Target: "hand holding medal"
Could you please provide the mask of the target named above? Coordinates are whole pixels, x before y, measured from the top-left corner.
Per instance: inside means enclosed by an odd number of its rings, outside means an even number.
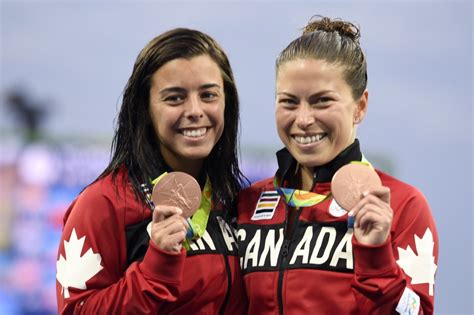
[[[349,211],[348,226],[350,228],[354,227],[354,234],[359,242],[369,245],[377,245],[383,243],[387,238],[390,231],[392,216],[392,210],[390,207],[390,192],[388,188],[383,186],[380,179],[375,171],[368,165],[361,163],[350,163],[340,168],[334,175],[331,184],[331,188],[333,196],[337,203],[344,209]]]
[[[189,174],[182,172],[171,172],[163,175],[154,186],[152,194],[152,199],[155,206],[153,217],[152,235],[156,236],[154,239],[155,243],[162,249],[174,252],[179,252],[186,237],[192,238],[193,232],[191,222],[189,219],[198,209],[201,202],[201,190],[199,185],[195,179]]]

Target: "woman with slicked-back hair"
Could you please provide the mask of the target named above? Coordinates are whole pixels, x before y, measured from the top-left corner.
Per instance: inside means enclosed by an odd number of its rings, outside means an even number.
[[[57,288],[58,310],[59,314],[244,314],[247,306],[242,282],[234,233],[236,196],[246,180],[238,166],[237,150],[239,118],[239,104],[237,90],[228,58],[216,41],[206,34],[195,30],[179,28],[164,33],[150,41],[139,54],[125,89],[112,146],[111,161],[101,175],[76,198],[66,212],[57,263]],[[161,203],[152,196],[153,185],[179,172],[192,176],[174,191],[187,186],[187,182],[196,182],[194,200],[201,199],[193,216],[185,219],[183,206],[188,204],[186,191],[170,196],[182,200],[176,204]]]
[[[312,19],[305,28],[302,35],[290,43],[280,54],[276,62],[276,122],[278,134],[285,147],[277,152],[278,168],[274,177],[256,183],[241,192],[238,205],[238,241],[242,270],[249,303],[249,314],[345,314],[433,314],[434,302],[434,282],[438,259],[438,235],[428,203],[419,190],[377,169],[362,154],[361,145],[356,136],[356,128],[366,115],[368,106],[367,71],[366,59],[359,43],[360,29],[350,22],[318,16]]]

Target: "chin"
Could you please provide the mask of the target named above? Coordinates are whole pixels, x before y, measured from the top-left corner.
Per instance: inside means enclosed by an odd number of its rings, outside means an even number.
[[[300,166],[310,168],[315,167],[321,165],[320,163],[312,161],[299,160],[298,163]]]
[[[304,167],[317,167],[325,164],[329,162],[329,160],[323,159],[314,159],[314,157],[303,157],[299,156],[301,157],[295,157],[295,158],[300,165]]]
[[[207,158],[210,155],[211,151],[209,150],[198,150],[200,151],[186,152],[181,155],[186,159],[191,160],[203,160]]]

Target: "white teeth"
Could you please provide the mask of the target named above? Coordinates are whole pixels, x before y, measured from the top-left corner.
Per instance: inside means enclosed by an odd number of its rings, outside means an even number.
[[[324,137],[324,134],[316,134],[318,135],[310,136],[304,136],[306,137],[300,136],[295,136],[294,138],[298,143],[305,144],[313,143],[320,140]]]
[[[189,137],[200,137],[204,135],[205,134],[207,129],[205,128],[202,128],[198,129],[192,129],[194,130],[184,129],[182,132],[183,135]]]

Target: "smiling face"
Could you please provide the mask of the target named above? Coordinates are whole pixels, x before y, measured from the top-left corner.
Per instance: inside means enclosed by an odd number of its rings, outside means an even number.
[[[151,79],[150,98],[150,113],[152,122],[159,141],[161,153],[167,164],[174,170],[184,171],[197,176],[205,158],[209,155],[214,146],[222,135],[224,128],[224,119],[225,99],[223,79],[218,65],[207,55],[201,55],[188,59],[180,58],[172,60],[166,63],[154,73]]]
[[[325,61],[311,58],[287,61],[278,68],[276,87],[276,121],[278,133],[280,138],[292,155],[303,167],[310,168],[326,164],[332,160],[354,141],[356,125],[363,119],[367,108],[368,91],[364,92],[360,99],[354,100],[351,88],[346,82],[343,75],[343,68]]]

